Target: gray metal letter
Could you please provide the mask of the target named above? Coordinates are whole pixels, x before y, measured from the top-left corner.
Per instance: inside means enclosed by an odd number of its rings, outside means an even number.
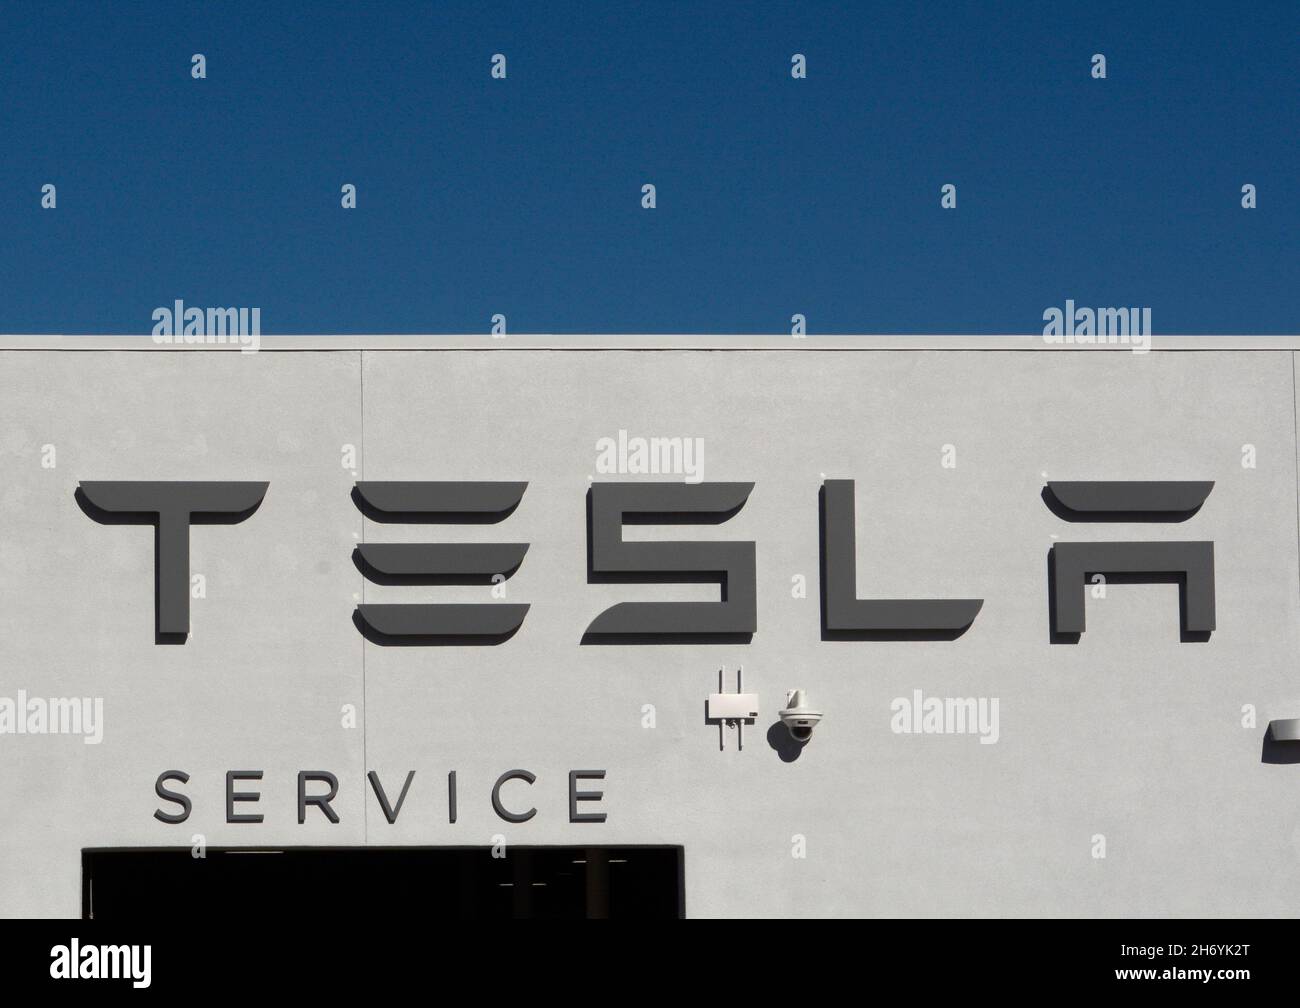
[[[1214,542],[1207,541],[1142,541],[1138,542],[1070,542],[1054,544],[1051,551],[1052,628],[1055,634],[1076,635],[1085,631],[1085,582],[1088,575],[1181,575],[1182,631],[1186,634],[1210,634],[1215,628]],[[1201,506],[1213,488],[1213,481],[1060,481],[1047,484],[1047,491],[1066,511],[1052,510],[1071,521],[1113,521],[1120,515],[1136,520],[1180,521]]]
[[[268,482],[102,481],[84,481],[79,484],[81,494],[89,506],[88,513],[97,520],[112,523],[111,514],[128,523],[155,523],[157,530],[156,562],[157,580],[156,600],[157,616],[157,634],[162,637],[183,639],[189,633],[189,527],[196,517],[209,516],[222,523],[241,522],[261,503],[268,487]]]
[[[491,799],[493,807],[497,815],[505,821],[513,823],[524,823],[536,815],[537,809],[534,807],[523,813],[513,813],[506,809],[500,800],[500,791],[502,786],[506,781],[514,779],[522,780],[530,785],[534,783],[536,779],[535,775],[525,769],[515,769],[503,773],[498,779],[492,788]]]
[[[339,823],[339,817],[330,804],[338,793],[338,778],[330,771],[299,771],[297,778],[298,804],[298,821],[300,825],[305,823],[306,807],[309,804],[315,805],[322,810],[331,823]],[[325,783],[329,789],[328,794],[308,796],[306,792],[306,785],[308,781]]]
[[[234,808],[235,801],[254,802],[260,798],[260,792],[236,792],[233,787],[237,782],[247,780],[261,780],[263,775],[261,770],[252,770],[240,771],[232,770],[226,772],[226,820],[227,824],[240,823],[261,823],[265,819],[261,813],[235,813]]]
[[[1169,541],[1148,542],[1056,543],[1052,550],[1054,558],[1053,581],[1055,600],[1055,632],[1062,634],[1082,633],[1085,629],[1085,607],[1086,577],[1090,574],[1184,574],[1182,629],[1188,633],[1209,633],[1215,629],[1214,551],[1212,542]]]
[[[605,770],[571,770],[569,774],[569,823],[589,822],[604,823],[608,815],[604,812],[579,813],[577,809],[578,802],[589,802],[598,801],[603,798],[603,791],[577,791],[579,780],[604,780]]]
[[[822,495],[824,530],[823,544],[825,629],[834,632],[956,632],[968,627],[982,608],[983,599],[857,599],[856,593],[855,484],[853,480],[836,479],[824,481]]]
[[[380,519],[419,522],[440,521],[451,523],[499,521],[517,506],[527,486],[527,482],[357,482],[358,506]],[[370,580],[422,584],[491,583],[494,574],[508,579],[521,564],[529,544],[364,543],[356,547],[366,575]],[[363,604],[357,607],[358,618],[379,638],[466,638],[467,643],[496,643],[517,631],[530,607],[526,604],[441,603],[437,604]]]
[[[594,580],[611,580],[685,582],[704,576],[721,581],[721,602],[621,602],[601,612],[586,629],[589,636],[618,635],[696,636],[749,635],[756,631],[755,542],[623,541],[621,528],[631,514],[643,523],[681,523],[697,516],[712,516],[714,521],[724,520],[746,503],[754,483],[628,483],[596,483],[590,489],[590,565]]]
[[[182,783],[188,783],[190,778],[187,772],[176,770],[166,770],[157,777],[155,788],[158,798],[177,803],[184,810],[179,813],[167,813],[158,808],[153,815],[162,822],[170,824],[179,824],[187,821],[192,809],[192,803],[190,798],[183,794],[172,791],[165,787],[164,783],[171,780],[176,780]]]

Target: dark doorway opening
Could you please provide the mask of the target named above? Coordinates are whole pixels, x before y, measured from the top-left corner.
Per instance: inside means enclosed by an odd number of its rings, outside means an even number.
[[[209,848],[204,858],[193,857],[189,848],[87,849],[82,851],[82,917],[96,920],[154,922],[183,911],[214,921],[275,917],[343,917],[395,913],[451,919],[477,920],[511,918],[670,918],[684,915],[684,861],[682,847],[545,847],[508,847],[505,857],[493,858],[491,848],[303,848],[261,849]]]

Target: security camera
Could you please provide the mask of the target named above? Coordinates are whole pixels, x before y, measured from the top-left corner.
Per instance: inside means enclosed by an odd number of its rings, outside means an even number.
[[[801,689],[794,689],[787,692],[786,707],[779,711],[779,717],[794,739],[801,743],[806,743],[811,737],[815,728],[823,717],[823,713],[808,706],[806,702],[805,691]]]

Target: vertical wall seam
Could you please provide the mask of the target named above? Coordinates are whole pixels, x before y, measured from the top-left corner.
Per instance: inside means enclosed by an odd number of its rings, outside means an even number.
[[[366,638],[359,633],[361,652],[362,692],[362,715],[361,720],[363,745],[362,788],[363,818],[363,844],[369,844],[368,815],[368,804],[365,799],[364,790],[364,783],[368,769],[367,745],[368,741],[368,716],[369,712],[366,685]],[[364,381],[365,350],[358,350],[359,401],[360,423],[360,458],[358,468],[360,478],[364,481],[364,468],[366,456],[365,433]],[[365,585],[365,576],[358,570],[361,602],[364,603]],[[365,516],[359,512],[361,544],[365,543]]]
[[[1293,400],[1293,491],[1295,492],[1296,506],[1297,560],[1296,580],[1298,596],[1300,598],[1300,412],[1297,408],[1296,367],[1296,352],[1292,350],[1290,354]]]

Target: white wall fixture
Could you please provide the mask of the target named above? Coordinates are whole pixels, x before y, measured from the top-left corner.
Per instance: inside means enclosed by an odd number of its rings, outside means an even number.
[[[759,710],[757,694],[741,692],[743,668],[738,667],[736,675],[736,692],[724,692],[723,669],[719,669],[719,692],[708,696],[705,721],[718,723],[720,732],[719,741],[720,751],[725,748],[725,726],[735,727],[737,733],[738,749],[743,749],[743,725],[747,722],[752,723],[757,719]]]
[[[780,719],[795,740],[805,744],[811,737],[814,730],[823,717],[823,712],[809,706],[806,699],[805,690],[795,689],[787,692],[786,707],[779,712]]]

